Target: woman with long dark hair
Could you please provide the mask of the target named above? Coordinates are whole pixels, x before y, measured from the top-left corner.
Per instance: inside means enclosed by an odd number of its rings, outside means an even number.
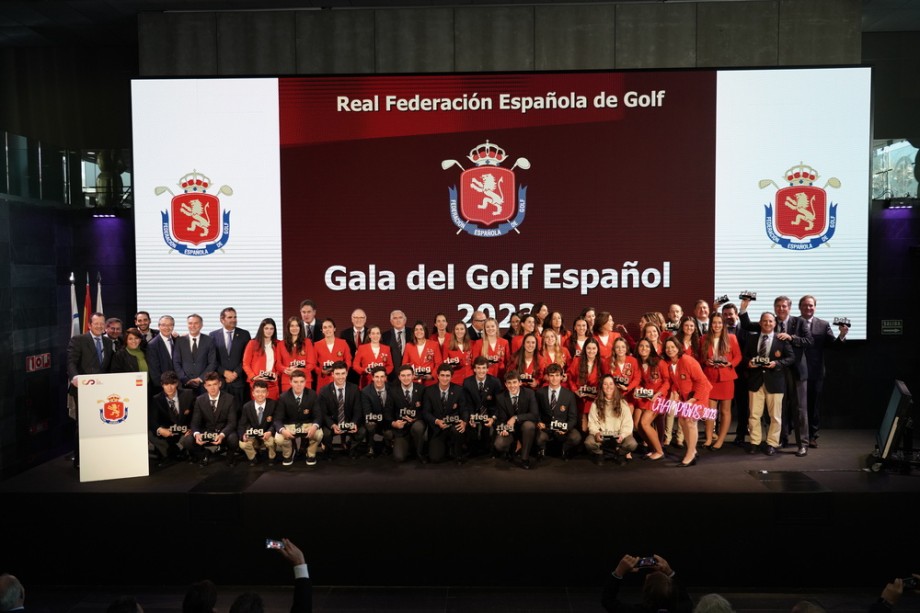
[[[250,382],[263,381],[267,384],[267,397],[277,401],[280,395],[278,378],[283,371],[283,366],[279,359],[281,357],[275,321],[271,318],[265,318],[261,322],[256,335],[246,346],[244,353],[242,366]]]
[[[719,313],[712,313],[709,320],[709,328],[701,343],[700,355],[703,362],[703,370],[712,386],[709,397],[710,408],[718,409],[719,417],[719,429],[717,438],[713,442],[714,422],[708,419],[705,424],[706,439],[703,446],[712,451],[721,450],[731,424],[731,404],[734,397],[734,387],[737,376],[736,368],[742,359],[741,351],[736,336],[725,331],[723,318]]]
[[[282,368],[280,380],[280,390],[282,394],[291,387],[290,376],[296,370],[301,370],[305,373],[307,387],[311,386],[316,364],[316,359],[312,342],[305,337],[302,319],[298,316],[293,316],[288,318],[285,328],[282,343],[278,346],[279,356],[279,362]]]

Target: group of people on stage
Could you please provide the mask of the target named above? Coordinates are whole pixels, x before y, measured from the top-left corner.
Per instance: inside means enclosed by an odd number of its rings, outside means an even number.
[[[389,330],[368,323],[365,311],[357,309],[351,314],[351,326],[339,333],[333,319],[318,320],[314,302],[303,300],[299,315],[288,318],[279,328],[272,318],[263,319],[254,337],[238,327],[236,310],[227,307],[220,314],[221,327],[205,335],[201,315],[187,316],[188,335],[176,336],[174,317],[162,315],[154,332],[148,312],[136,313],[134,326],[122,332],[122,321],[94,313],[90,332],[70,340],[68,376],[101,372],[148,372],[151,392],[149,441],[163,460],[186,454],[207,464],[207,448],[227,448],[231,464],[238,448],[255,464],[261,452],[290,466],[298,452],[313,466],[321,452],[330,456],[338,445],[352,455],[388,453],[401,462],[413,454],[422,462],[463,461],[471,454],[488,453],[515,459],[524,468],[531,468],[531,455],[555,451],[565,459],[583,447],[596,462],[630,460],[635,452],[653,462],[661,459],[668,444],[684,448],[678,467],[691,467],[697,462],[698,412],[660,412],[662,400],[710,409],[718,418],[705,421],[703,447],[716,452],[727,442],[734,405],[738,422],[736,443],[750,436],[750,452],[776,453],[794,428],[799,457],[817,444],[824,349],[844,341],[846,326],[836,336],[828,322],[815,317],[816,298],[804,295],[799,301],[800,317],[790,315],[791,300],[783,295],[755,323],[747,312],[751,299],[744,296],[739,304],[698,301],[689,315],[672,303],[667,313],[647,312],[640,318],[636,337],[606,311],[585,308],[568,329],[562,314],[541,303],[512,316],[504,334],[496,320],[476,311],[469,326],[437,312],[430,330],[423,320],[410,325],[403,310],[391,311]],[[765,443],[761,425],[764,409],[770,418]]]

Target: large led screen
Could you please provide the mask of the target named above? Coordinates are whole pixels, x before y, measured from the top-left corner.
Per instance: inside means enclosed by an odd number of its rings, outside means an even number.
[[[138,304],[156,316],[202,314],[209,329],[223,306],[235,306],[243,326],[254,330],[262,318],[294,315],[305,297],[317,302],[319,317],[333,317],[342,330],[356,306],[385,328],[392,308],[430,324],[436,311],[465,322],[478,309],[506,323],[511,312],[539,301],[571,319],[586,306],[611,312],[618,323],[633,324],[644,311],[663,310],[676,301],[688,312],[697,299],[756,290],[755,315],[772,308],[773,296],[815,294],[820,317],[846,316],[854,322],[849,338],[865,338],[870,108],[870,70],[853,68],[752,71],[679,71],[177,80],[138,80],[133,83]]]

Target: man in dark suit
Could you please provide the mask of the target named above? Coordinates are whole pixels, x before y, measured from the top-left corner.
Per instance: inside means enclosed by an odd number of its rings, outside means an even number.
[[[237,416],[239,409],[235,398],[229,394],[221,392],[221,376],[213,371],[204,375],[203,393],[196,398],[190,431],[186,435],[187,440],[183,441],[183,446],[189,450],[194,459],[199,460],[202,466],[208,466],[209,456],[206,447],[218,449],[222,447],[227,450],[227,462],[232,467],[239,444],[237,432]]]
[[[805,351],[813,342],[809,329],[804,320],[790,314],[791,300],[785,296],[778,296],[774,302],[774,311],[776,318],[776,337],[792,345],[795,360],[793,365],[785,370],[786,388],[783,404],[783,427],[780,444],[785,448],[790,429],[794,429],[797,447],[796,457],[804,457],[807,453],[809,440],[807,406],[807,386],[808,376]]]
[[[401,463],[405,461],[408,455],[410,438],[417,457],[421,463],[426,464],[428,460],[424,453],[426,425],[422,415],[422,398],[425,386],[414,382],[415,375],[413,367],[409,364],[400,366],[397,370],[398,383],[391,385],[391,414],[384,417],[388,427],[384,434],[385,438],[392,442],[394,460]]]
[[[222,327],[211,332],[210,336],[214,346],[217,363],[216,370],[222,377],[225,391],[233,395],[241,406],[247,399],[247,385],[242,363],[246,346],[251,340],[250,333],[243,329],[237,328],[237,314],[234,308],[229,307],[222,310],[220,316]]]
[[[358,450],[358,445],[366,439],[367,431],[364,424],[359,388],[355,385],[347,382],[348,367],[344,361],[334,362],[332,368],[333,382],[321,388],[318,394],[323,416],[322,420],[323,438],[326,448],[326,456],[332,460],[333,437],[337,435],[341,437],[342,447],[348,449],[351,456],[356,457]]]
[[[448,445],[450,446],[454,459],[461,465],[465,460],[462,449],[464,434],[469,416],[469,411],[466,405],[461,386],[451,382],[453,371],[451,364],[443,363],[438,367],[437,376],[439,382],[435,385],[427,386],[423,394],[422,407],[424,418],[428,427],[429,437],[429,455],[432,462],[439,463],[446,459]]]
[[[481,340],[484,333],[484,326],[487,319],[485,313],[482,311],[475,311],[472,316],[471,322],[467,330],[472,341]]]
[[[349,348],[353,357],[356,356],[357,348],[368,340],[366,325],[367,321],[367,317],[365,313],[362,309],[355,309],[351,315],[352,326],[343,330],[339,336],[345,341]],[[350,369],[347,379],[350,383],[358,384],[360,380],[360,374]]]
[[[215,347],[212,339],[208,336],[200,333],[203,323],[201,316],[197,314],[192,314],[187,319],[188,335],[176,340],[173,353],[173,362],[174,368],[184,387],[192,389],[199,395],[203,393],[202,378],[206,373],[215,372],[217,367],[217,361]]]
[[[268,397],[267,382],[262,380],[258,380],[253,382],[252,399],[244,404],[241,411],[238,427],[239,446],[246,456],[251,466],[255,466],[258,462],[258,454],[263,447],[267,452],[269,464],[273,463],[276,457],[275,442],[275,425],[274,421],[276,402]]]
[[[72,337],[69,342],[67,352],[67,371],[70,384],[68,391],[68,405],[70,417],[78,423],[78,405],[77,380],[80,375],[91,375],[109,372],[114,352],[113,343],[105,334],[105,315],[97,312],[92,314],[90,318],[90,331],[84,334]],[[78,427],[75,431],[75,445],[73,459],[74,468],[79,468],[79,435]]]
[[[756,340],[748,339],[744,353],[744,361],[748,366],[748,383],[750,412],[749,423],[750,443],[749,453],[757,453],[762,440],[762,427],[760,422],[765,405],[770,418],[765,451],[767,455],[774,455],[779,444],[782,425],[782,400],[786,387],[784,370],[792,366],[795,359],[792,347],[789,343],[778,338],[775,332],[775,316],[769,312],[764,312],[760,319],[760,332]]]
[[[393,310],[390,315],[391,329],[384,332],[381,338],[381,342],[389,347],[393,358],[394,366],[394,370],[390,377],[391,383],[395,381],[397,369],[403,363],[402,360],[407,343],[412,342],[409,331],[406,328],[407,319],[405,313],[400,310]]]
[[[160,382],[162,391],[153,396],[148,416],[148,441],[152,444],[160,459],[160,466],[184,453],[183,438],[191,424],[192,413],[195,397],[191,390],[179,389],[179,379],[175,372],[171,370],[160,375]]]
[[[316,317],[316,305],[311,299],[305,299],[300,304],[300,311],[305,337],[314,343],[320,341],[323,337],[321,326]]]
[[[158,332],[150,327],[151,321],[149,312],[145,311],[138,311],[135,316],[134,321],[135,326],[142,335],[145,344],[153,340],[158,334]]]
[[[169,315],[159,317],[158,326],[159,333],[147,344],[145,352],[151,384],[151,396],[161,392],[160,382],[162,374],[170,371],[174,372],[173,356],[175,345],[175,339],[173,338],[174,318]]]
[[[307,441],[306,464],[311,467],[317,464],[317,453],[323,437],[322,422],[322,414],[317,394],[306,385],[306,374],[300,369],[292,371],[290,378],[292,387],[281,395],[277,404],[275,415],[275,444],[282,454],[284,467],[293,465],[295,453],[294,441],[299,438]]]
[[[536,432],[536,424],[539,419],[539,411],[534,392],[521,386],[520,378],[516,370],[509,370],[505,376],[505,385],[507,389],[498,394],[496,406],[495,423],[496,434],[494,444],[497,454],[507,454],[516,441],[521,443],[521,467],[525,469],[531,469],[530,455]]]
[[[693,313],[696,326],[698,331],[701,335],[705,335],[708,330],[709,324],[710,307],[707,301],[702,299],[696,301]]]
[[[536,441],[539,448],[543,454],[547,443],[551,440],[561,445],[561,456],[564,460],[568,460],[570,451],[578,446],[583,438],[577,428],[579,418],[576,400],[574,393],[561,386],[562,376],[562,369],[559,364],[553,363],[547,366],[544,373],[548,385],[536,390],[537,403],[540,416],[536,425],[538,430]]]
[[[805,323],[813,340],[813,344],[805,348],[805,357],[808,369],[807,404],[809,435],[809,446],[816,449],[820,420],[820,400],[823,389],[825,373],[824,350],[840,348],[845,341],[849,328],[845,326],[838,326],[839,336],[835,336],[830,323],[815,316],[816,304],[816,297],[807,294],[800,299],[799,304],[801,318]]]
[[[387,416],[392,416],[392,409],[393,401],[387,385],[387,374],[384,366],[376,366],[371,371],[372,379],[371,384],[364,387],[361,391],[362,411],[367,432],[367,457],[375,457],[374,440],[375,435],[383,433],[383,429],[388,425],[386,421]]]
[[[735,410],[736,422],[735,444],[744,444],[747,432],[749,411],[748,406],[748,392],[745,379],[746,373],[746,366],[742,361],[736,369],[737,377],[734,381],[734,392],[733,405]],[[737,306],[732,303],[725,303],[721,310],[726,332],[735,336],[743,356],[748,332],[742,329]]]
[[[470,419],[467,430],[467,445],[472,453],[480,452],[487,453],[491,451],[493,424],[496,412],[497,397],[504,387],[498,378],[488,374],[489,362],[488,358],[480,355],[473,360],[473,366],[474,374],[464,380],[462,385],[466,404],[470,411]]]

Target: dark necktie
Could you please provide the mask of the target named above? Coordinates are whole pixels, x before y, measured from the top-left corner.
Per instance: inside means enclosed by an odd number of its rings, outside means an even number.
[[[516,416],[518,409],[519,395],[518,397],[517,395],[512,397],[512,411]]]
[[[177,406],[174,399],[169,399],[168,402],[170,411],[171,411],[174,417],[178,419],[179,415]]]
[[[447,391],[442,391],[441,398],[442,405],[446,410],[448,399],[448,395]]]
[[[101,366],[103,362],[103,346],[102,342],[101,337],[95,337],[95,342],[98,360]]]
[[[337,401],[338,405],[338,419],[339,423],[345,422],[344,398],[344,394],[343,389],[339,388],[337,391],[338,397]]]
[[[758,350],[760,357],[766,358],[768,353],[768,349],[767,342],[770,336],[766,335],[763,335],[760,342]]]
[[[785,324],[782,320],[781,322],[780,320],[778,328],[779,333],[785,333]]]
[[[198,345],[197,341],[197,337],[193,339],[192,338],[192,342],[191,355],[192,359],[194,362],[197,356]]]
[[[301,407],[302,397],[298,396],[297,395],[296,400],[297,407]]]
[[[307,327],[307,334],[311,341],[313,340],[313,328],[314,328],[313,324],[309,324]]]
[[[217,413],[217,400],[215,399],[210,399],[210,403],[212,410],[213,413],[216,417]]]
[[[361,345],[361,334],[358,330],[355,333],[355,343],[356,347]]]
[[[402,331],[397,331],[397,343],[399,350],[400,356],[402,355],[404,351],[404,347],[402,335]]]
[[[381,407],[385,402],[385,394],[384,390],[378,390],[377,393],[379,399],[381,404]]]
[[[232,342],[232,331],[227,331],[226,334],[226,350],[228,357],[229,355],[231,350]]]
[[[480,394],[483,394],[485,390],[485,386],[484,381],[480,381],[479,384],[479,390]]]
[[[258,424],[261,424],[264,408],[264,406],[258,406],[257,408],[257,412]]]
[[[405,399],[407,406],[411,406],[411,391],[409,390],[405,390],[404,393]]]
[[[551,409],[555,409],[557,401],[557,391],[552,389],[551,393],[550,406]]]

